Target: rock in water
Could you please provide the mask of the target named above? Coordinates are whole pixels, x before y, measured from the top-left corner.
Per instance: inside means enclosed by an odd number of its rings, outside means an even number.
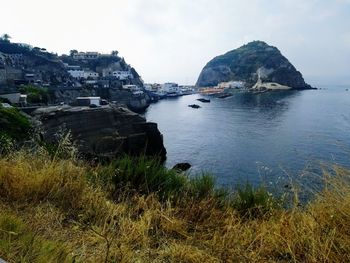
[[[163,144],[163,138],[155,123],[148,122],[141,116],[132,112],[125,108],[108,105],[96,108],[82,107],[73,107],[67,106],[40,108],[33,112],[33,114],[40,124],[44,141],[51,143],[57,143],[57,134],[62,128],[66,131],[71,131],[72,136],[78,147],[79,152],[86,156],[99,157],[113,157],[125,153],[133,155],[139,155],[144,154],[148,156],[158,156],[164,161],[166,157],[166,150]]]
[[[225,54],[214,58],[205,66],[200,74],[196,85],[200,87],[215,86],[222,82],[235,81],[244,81],[246,88],[252,88],[259,78],[264,82],[272,82],[291,87],[293,89],[308,89],[313,88],[305,82],[301,74],[281,53],[276,47],[270,46],[264,42],[260,41],[254,41]]]
[[[175,165],[172,169],[180,171],[186,171],[190,169],[191,168],[191,164],[187,163],[179,163]]]

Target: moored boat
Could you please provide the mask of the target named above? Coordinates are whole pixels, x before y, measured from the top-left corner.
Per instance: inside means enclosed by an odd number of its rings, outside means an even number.
[[[196,104],[190,104],[192,105],[188,105],[188,107],[194,108],[197,109],[202,107]]]
[[[227,93],[225,93],[217,97],[221,99],[233,96],[234,95]]]
[[[210,99],[200,98],[196,100],[199,101],[203,103],[210,103]]]

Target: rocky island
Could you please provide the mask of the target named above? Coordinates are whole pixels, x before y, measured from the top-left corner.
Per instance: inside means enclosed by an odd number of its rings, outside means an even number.
[[[218,56],[211,60],[203,69],[197,81],[196,85],[200,87],[205,87],[216,86],[223,82],[238,81],[244,83],[244,88],[257,90],[266,89],[294,89],[298,90],[305,89],[311,89],[312,87],[304,81],[302,74],[284,57],[278,49],[261,41],[253,41],[237,49],[230,51],[223,55]],[[263,85],[265,83],[268,85]]]

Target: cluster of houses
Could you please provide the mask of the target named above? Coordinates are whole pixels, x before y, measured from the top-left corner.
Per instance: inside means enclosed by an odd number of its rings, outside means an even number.
[[[212,95],[226,93],[230,93],[245,89],[245,82],[241,81],[230,81],[228,82],[222,82],[217,85],[218,86],[212,87],[205,87],[200,89],[199,92],[204,95]]]
[[[92,60],[104,57],[108,57],[113,56],[117,57],[118,56],[118,52],[113,50],[111,54],[104,54],[97,52],[81,52],[75,51],[71,54],[73,58],[73,59],[78,60]]]
[[[111,88],[109,87],[124,85],[132,83],[132,80],[137,77],[133,74],[130,66],[124,67],[116,66],[117,62],[112,65],[100,68],[99,68],[98,72],[94,71],[91,68],[79,66],[85,64],[81,61],[88,61],[95,60],[100,58],[117,57],[118,52],[114,51],[110,54],[103,54],[96,52],[79,52],[75,52],[70,55],[73,59],[73,62],[69,62],[74,65],[64,63],[65,67],[70,76],[75,80],[77,86],[84,84],[88,84],[94,87]],[[127,68],[123,70],[119,68]]]
[[[14,85],[29,84],[34,84],[42,86],[49,86],[52,84],[64,86],[81,86],[78,84],[97,84],[97,80],[110,80],[108,81],[103,81],[102,85],[97,85],[108,88],[108,83],[113,86],[113,80],[121,81],[124,84],[129,84],[131,79],[139,76],[134,76],[131,70],[130,66],[123,66],[124,61],[120,61],[119,66],[112,67],[100,68],[98,72],[93,71],[89,66],[81,66],[88,64],[89,61],[96,60],[102,58],[118,58],[118,51],[113,51],[109,54],[104,54],[97,52],[85,52],[71,51],[71,56],[72,60],[68,63],[64,63],[64,59],[61,60],[57,55],[49,53],[46,50],[19,43],[12,43],[3,41],[0,53],[0,86],[3,84],[13,83]],[[37,65],[35,60],[42,61],[48,60],[48,65],[46,70],[45,65]],[[51,84],[51,79],[50,72],[58,79]],[[60,63],[64,65],[66,72],[59,67]],[[32,63],[36,64],[36,68],[28,67]],[[56,65],[49,63],[55,61]],[[50,69],[56,67],[54,71]],[[30,61],[32,58],[34,62]],[[57,75],[55,71],[59,72]]]
[[[70,65],[66,63],[64,64],[68,72],[74,79],[79,80],[96,80],[100,78],[112,78],[120,80],[124,80],[133,79],[134,77],[130,70],[126,71],[116,70],[112,70],[108,68],[104,69],[102,69],[102,74],[92,71],[89,69],[82,69],[80,66]]]
[[[123,85],[123,90],[126,90],[130,92],[135,96],[140,96],[144,94],[144,93],[148,94],[151,98],[155,98],[160,99],[171,97],[175,97],[192,94],[195,93],[195,88],[190,86],[183,86],[179,85],[176,83],[169,83],[159,84],[155,83],[153,84],[145,84],[141,87],[136,85]]]
[[[191,86],[183,86],[176,84],[178,83],[174,83],[168,82],[170,83],[158,84],[145,84],[144,86],[146,91],[159,97],[160,98],[172,97],[176,97],[195,93],[195,87]]]
[[[188,86],[181,86],[176,83],[152,84],[141,84],[142,81],[134,70],[121,59],[110,59],[111,63],[105,66],[89,66],[96,64],[92,61],[102,58],[109,62],[109,58],[118,57],[118,51],[113,51],[109,54],[103,54],[96,52],[80,52],[72,50],[69,59],[60,58],[53,54],[49,53],[42,49],[26,46],[33,59],[51,59],[50,54],[57,65],[62,66],[56,66],[44,65],[34,69],[28,67],[28,62],[31,58],[19,53],[4,53],[0,52],[0,86],[8,87],[9,81],[13,82],[13,87],[22,85],[33,84],[38,86],[64,90],[68,90],[82,88],[87,85],[93,88],[110,88],[117,87],[123,91],[131,93],[133,97],[145,97],[145,93],[152,99],[156,100],[168,97],[175,97],[194,93],[194,87]],[[26,104],[26,96],[19,93],[0,94],[0,97],[7,99],[13,104],[24,106]],[[51,81],[51,73],[56,79],[54,85],[50,82],[47,83],[43,80]],[[14,48],[25,46],[18,44],[12,43]],[[95,97],[90,97],[94,104],[98,104]],[[136,83],[140,85],[133,85]]]

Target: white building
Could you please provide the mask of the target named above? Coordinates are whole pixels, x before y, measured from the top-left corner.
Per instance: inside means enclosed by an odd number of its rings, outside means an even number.
[[[133,78],[133,76],[131,72],[127,71],[113,71],[113,74],[112,72],[113,77],[115,77],[121,80],[125,80],[131,78]]]
[[[133,78],[133,74],[129,71],[118,71],[104,70],[102,74],[103,74],[103,77],[112,77],[121,80],[131,79]]]
[[[145,90],[155,92],[153,91],[157,91],[156,87],[155,87],[151,84],[144,84],[144,86]]]
[[[101,102],[101,98],[99,97],[78,97],[76,98],[77,106],[88,106],[93,105],[100,106]]]
[[[75,68],[77,69],[72,69],[68,70],[68,72],[73,78],[78,79],[97,79],[99,78],[99,74],[96,72],[90,71],[86,71],[79,69],[81,68]]]
[[[96,52],[79,52],[74,54],[73,53],[73,58],[77,60],[85,60],[96,59],[100,57],[100,53]]]
[[[123,89],[126,90],[130,91],[133,95],[140,95],[144,94],[143,89],[136,85],[123,85]]]
[[[218,84],[218,87],[224,89],[228,88],[241,89],[245,87],[245,83],[241,81],[231,81],[227,82],[222,82]]]
[[[189,95],[194,93],[194,92],[193,88],[192,88],[188,86],[180,86],[182,96],[183,95]]]
[[[99,78],[99,74],[97,72],[89,71],[84,71],[83,78],[87,79],[91,78],[89,79],[97,79]]]
[[[1,94],[0,97],[1,98],[7,99],[9,101],[13,104],[19,104],[26,105],[27,103],[27,95],[19,93],[11,93],[7,94]]]
[[[153,84],[144,84],[144,87],[146,91],[152,92],[152,93],[161,97],[163,97],[167,96],[167,92],[166,92],[162,89],[162,85],[161,84],[157,84],[155,83]]]
[[[81,70],[81,67],[79,66],[74,65],[70,65],[66,63],[64,64],[68,71],[69,70]]]
[[[80,69],[78,70],[68,70],[68,73],[74,78],[79,79],[84,78],[84,71]]]
[[[162,86],[162,90],[170,96],[176,96],[181,95],[181,87],[179,87],[179,85],[175,83],[164,83]]]

